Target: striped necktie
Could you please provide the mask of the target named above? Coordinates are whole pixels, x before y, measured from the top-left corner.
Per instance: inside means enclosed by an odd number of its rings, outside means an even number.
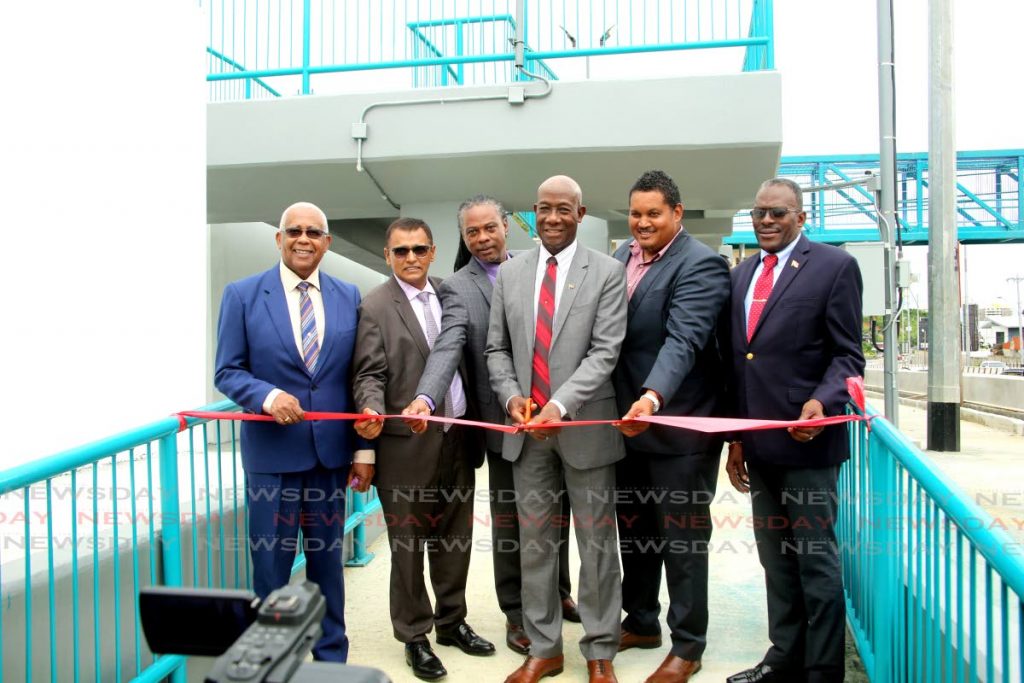
[[[430,305],[430,292],[422,291],[417,296],[421,303],[423,308],[426,337],[428,346],[432,349],[439,333],[439,328],[437,322]],[[453,417],[454,402],[450,385],[444,397],[443,410],[443,415],[446,417]],[[444,431],[447,432],[451,426],[450,424],[444,424]]]
[[[302,280],[297,286],[300,291],[299,307],[300,311],[300,327],[303,359],[310,373],[315,371],[320,350],[318,340],[318,336],[312,301],[308,291],[310,283]]]
[[[538,297],[534,353],[532,365],[532,375],[531,398],[540,410],[550,399],[551,391],[548,359],[552,337],[557,271],[557,259],[553,256],[546,259],[547,266]]]

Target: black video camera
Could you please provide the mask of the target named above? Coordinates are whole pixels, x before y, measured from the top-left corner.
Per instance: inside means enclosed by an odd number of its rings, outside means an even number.
[[[379,670],[342,664],[304,661],[322,633],[320,623],[325,613],[326,604],[318,585],[305,581],[288,585],[271,593],[262,604],[255,594],[249,591],[236,590],[151,587],[140,590],[139,607],[145,635],[151,650],[155,653],[218,657],[205,679],[206,683],[314,683],[341,681],[348,683],[390,683],[390,679]]]

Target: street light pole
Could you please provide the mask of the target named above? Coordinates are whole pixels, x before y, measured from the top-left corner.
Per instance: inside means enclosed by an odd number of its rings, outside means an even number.
[[[1024,366],[1024,328],[1022,328],[1022,313],[1020,293],[1020,283],[1024,281],[1024,277],[1019,274],[1015,276],[1006,278],[1007,283],[1014,282],[1016,286],[1016,307],[1018,326],[1018,358]]]

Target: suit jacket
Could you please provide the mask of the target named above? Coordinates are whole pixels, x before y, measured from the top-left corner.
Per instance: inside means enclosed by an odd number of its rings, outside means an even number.
[[[625,275],[622,264],[607,256],[579,245],[568,270],[560,302],[554,316],[549,361],[551,399],[559,401],[567,410],[565,420],[615,419],[618,415],[611,375],[619,355],[626,327]],[[539,247],[506,262],[500,268],[493,292],[486,355],[491,384],[502,410],[511,396],[529,396],[532,379],[532,363],[535,334],[535,288]],[[557,435],[559,452],[574,468],[585,469],[611,464],[624,456],[622,437],[616,430],[604,425],[565,430]],[[502,453],[505,459],[515,461],[520,456],[526,435],[505,434]]]
[[[726,371],[716,332],[719,317],[726,308],[730,294],[729,268],[723,257],[685,232],[680,233],[660,259],[651,265],[629,300],[627,332],[614,376],[619,414],[625,414],[644,388],[654,389],[663,399],[660,415],[713,416],[724,408]],[[628,446],[646,452],[678,455],[704,453],[716,445],[720,448],[722,437],[653,425],[647,431],[626,441]],[[613,256],[624,264],[628,262],[630,241],[618,249]]]
[[[324,338],[315,372],[309,372],[297,349],[280,274],[280,266],[276,265],[270,270],[230,284],[225,289],[219,314],[215,378],[215,387],[248,412],[263,413],[262,402],[275,387],[295,396],[304,410],[315,411],[348,412],[354,409],[350,388],[350,367],[354,345],[360,296],[355,286],[320,272],[320,283],[325,315]],[[241,426],[242,463],[247,472],[282,473],[310,470],[319,462],[330,469],[350,465],[354,449],[371,447],[356,435],[351,423],[342,421],[312,421],[288,426],[258,422],[243,422]]]
[[[442,307],[441,331],[435,342],[415,394],[427,394],[437,406],[443,398],[460,363],[465,359],[467,400],[470,404],[475,405],[481,419],[488,422],[502,424],[505,413],[491,389],[485,354],[493,286],[484,269],[475,258],[471,258],[468,264],[442,282],[438,292]],[[485,432],[487,449],[497,452],[501,451],[502,433],[491,430]]]
[[[360,307],[360,316],[354,354],[354,395],[359,411],[368,406],[382,414],[399,414],[417,395],[416,388],[431,351],[416,315],[405,293],[395,278],[391,279],[368,292]],[[385,420],[377,451],[375,484],[382,489],[434,485],[438,480],[443,427],[432,422],[423,434],[415,435],[403,420]],[[483,449],[476,430],[467,430],[464,451],[474,467],[483,462]],[[436,278],[429,278],[436,292],[442,282]],[[437,414],[443,414],[443,394],[437,405]]]
[[[849,398],[845,382],[847,377],[863,375],[865,364],[861,347],[862,329],[862,279],[856,260],[842,249],[810,241],[802,234],[771,292],[749,344],[746,337],[744,300],[758,263],[759,254],[744,261],[732,272],[731,332],[734,410],[739,417],[789,420],[798,418],[804,403],[813,397],[822,403],[826,415],[842,414]],[[808,443],[799,443],[784,430],[747,432],[742,435],[744,455],[748,460],[798,467],[820,467],[838,464],[850,457],[846,426],[826,427],[823,433]]]

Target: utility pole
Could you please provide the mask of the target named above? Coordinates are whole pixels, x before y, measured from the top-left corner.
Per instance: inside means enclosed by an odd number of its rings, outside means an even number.
[[[1022,327],[1022,313],[1020,293],[1020,284],[1024,280],[1024,276],[1018,274],[1012,277],[1006,278],[1007,283],[1014,282],[1016,286],[1016,308],[1018,327],[1018,358],[1024,366],[1024,327]]]
[[[953,93],[953,0],[929,0],[929,280],[929,345],[927,439],[927,449],[938,451],[960,451],[960,404],[961,398],[959,286],[955,270],[957,243],[955,203],[956,180]]]
[[[898,352],[896,270],[895,236],[897,227],[895,209],[896,158],[895,135],[895,77],[892,0],[878,0],[878,66],[880,154],[880,171],[875,191],[880,233],[884,246],[883,261],[885,284],[885,322],[883,334],[884,355],[883,364],[884,412],[888,420],[898,427],[898,409],[899,405],[896,356]]]

